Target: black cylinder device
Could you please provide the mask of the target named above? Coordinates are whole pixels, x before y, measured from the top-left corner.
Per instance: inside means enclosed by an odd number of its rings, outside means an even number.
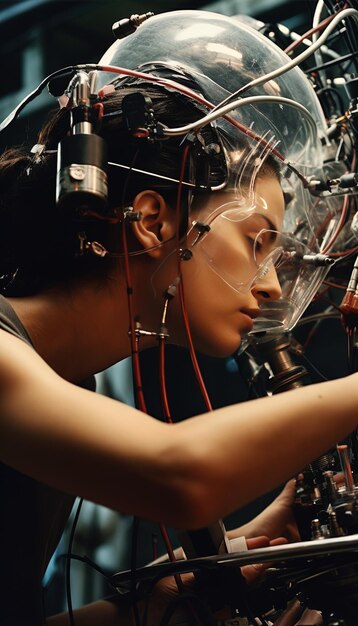
[[[58,147],[56,189],[56,203],[61,209],[78,211],[79,213],[89,211],[102,212],[106,209],[108,191],[106,143],[103,138],[93,132],[93,123],[96,110],[91,107],[89,77],[85,72],[79,71],[71,82],[73,105],[71,134],[62,139]]]

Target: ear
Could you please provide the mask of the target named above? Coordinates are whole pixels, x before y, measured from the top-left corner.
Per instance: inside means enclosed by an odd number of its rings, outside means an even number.
[[[138,193],[132,204],[134,211],[139,211],[142,216],[140,221],[132,223],[133,233],[143,248],[148,250],[148,254],[156,258],[161,255],[161,248],[150,249],[173,237],[175,230],[175,213],[167,204],[162,195],[152,190],[146,190]]]

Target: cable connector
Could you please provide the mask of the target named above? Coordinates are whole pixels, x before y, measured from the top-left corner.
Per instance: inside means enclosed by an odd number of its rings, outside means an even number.
[[[129,18],[125,18],[120,20],[116,22],[112,25],[112,30],[113,34],[116,39],[122,39],[135,32],[140,25],[145,21],[151,17],[155,14],[153,12],[148,12],[142,15],[134,14]]]
[[[200,234],[203,234],[209,232],[211,229],[210,225],[199,221],[194,220],[192,223],[193,226],[198,230]]]
[[[330,189],[333,187],[338,187],[342,189],[346,189],[353,188],[358,186],[358,174],[353,172],[351,173],[345,174],[338,178],[329,180],[327,184]]]
[[[322,180],[312,177],[309,181],[307,186],[309,190],[313,193],[323,192],[325,191],[332,192],[332,190],[341,189],[350,189],[354,188],[358,186],[358,174],[353,172],[335,178],[326,180]]]
[[[328,182],[314,177],[310,177],[309,179],[308,177],[308,184],[305,186],[313,193],[315,193],[325,191],[329,191],[330,189]]]
[[[164,294],[164,298],[168,299],[169,300],[175,297],[176,293],[177,293],[177,289],[180,279],[178,278],[176,278],[174,282],[171,284],[169,286],[165,291]]]
[[[317,254],[311,255],[303,255],[302,258],[303,262],[317,266],[329,266],[334,264],[335,263],[335,259],[324,254],[318,253]]]
[[[123,211],[123,218],[125,222],[129,222],[129,223],[141,221],[142,217],[142,213],[139,211],[134,211],[134,210],[132,206],[127,206]]]
[[[158,140],[166,139],[163,132],[166,127],[156,119],[151,98],[139,92],[135,92],[124,96],[122,103],[122,111],[124,123],[129,131],[133,136],[141,139]]]
[[[180,252],[180,259],[184,261],[187,261],[191,259],[193,255],[192,251],[186,248],[187,249],[181,249]]]
[[[45,145],[37,143],[32,146],[30,152],[33,156],[34,154],[33,159],[36,164],[37,164],[41,162],[43,160],[44,156],[45,149]]]

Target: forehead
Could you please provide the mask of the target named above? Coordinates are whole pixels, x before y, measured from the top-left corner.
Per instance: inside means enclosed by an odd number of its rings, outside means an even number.
[[[260,214],[267,215],[267,217],[274,225],[276,230],[281,230],[284,216],[285,204],[283,191],[277,178],[273,176],[266,176],[257,179],[255,187],[255,202],[257,210]]]
[[[238,193],[235,189],[228,189],[223,191],[211,193],[200,205],[195,212],[199,219],[204,220],[215,211],[222,208],[222,212],[238,210],[242,214],[240,221],[246,222],[243,216],[247,209],[247,217],[254,215],[259,215],[266,218],[268,226],[261,225],[261,228],[266,227],[281,231],[284,214],[285,205],[283,192],[280,183],[275,175],[269,175],[257,178],[253,193],[248,190],[242,190]]]

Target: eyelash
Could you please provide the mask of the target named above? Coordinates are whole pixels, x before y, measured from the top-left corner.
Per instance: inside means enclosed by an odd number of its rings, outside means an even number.
[[[258,237],[258,233],[252,236],[248,235],[248,240],[252,246],[252,247],[256,246],[256,248],[259,252],[261,250],[264,244],[263,238],[262,237]]]

